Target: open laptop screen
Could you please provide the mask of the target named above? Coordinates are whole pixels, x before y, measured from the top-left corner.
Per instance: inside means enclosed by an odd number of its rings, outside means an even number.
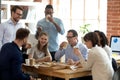
[[[120,36],[111,36],[110,41],[110,46],[112,50],[112,52],[120,52]]]

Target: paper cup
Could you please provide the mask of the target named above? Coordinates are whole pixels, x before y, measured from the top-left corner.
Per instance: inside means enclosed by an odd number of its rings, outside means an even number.
[[[50,14],[46,15],[46,21],[49,22],[48,17],[52,17],[49,15]]]
[[[29,59],[25,59],[25,61],[26,65],[30,65],[30,60]]]
[[[32,67],[35,63],[35,59],[32,58],[28,60],[30,60],[30,64]]]

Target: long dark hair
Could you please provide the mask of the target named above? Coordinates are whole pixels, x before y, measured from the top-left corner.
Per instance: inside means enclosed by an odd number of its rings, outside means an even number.
[[[105,45],[108,45],[108,40],[105,34],[101,31],[95,30],[97,31],[93,31],[99,34],[97,35],[100,37],[100,41],[98,42],[100,42],[100,46],[105,47]]]

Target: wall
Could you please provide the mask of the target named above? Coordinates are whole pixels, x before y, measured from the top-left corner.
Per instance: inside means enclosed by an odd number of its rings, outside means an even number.
[[[118,36],[119,35],[120,37],[120,0],[108,0],[108,2],[107,9],[108,7],[107,12],[107,35],[109,41],[111,39],[109,38],[113,35],[117,35]]]

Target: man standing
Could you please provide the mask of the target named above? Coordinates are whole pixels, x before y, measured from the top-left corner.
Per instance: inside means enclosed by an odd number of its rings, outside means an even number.
[[[20,50],[20,46],[21,48],[23,44],[24,46],[27,42],[28,36],[30,32],[28,32],[30,31],[24,28],[19,28],[16,33],[16,37],[14,41],[12,42],[7,43],[2,46],[0,53],[0,80],[32,80],[32,77],[24,74],[22,72],[22,59],[23,61],[22,56],[22,52]]]
[[[7,21],[1,24],[0,25],[0,50],[2,46],[2,45],[8,42],[10,42],[14,40],[15,38],[16,31],[20,28],[23,27],[21,23],[19,23],[19,21],[22,17],[23,13],[23,9],[21,7],[17,6],[13,6],[11,10],[11,18]]]
[[[41,30],[47,33],[49,37],[49,46],[48,47],[52,57],[52,60],[55,60],[54,56],[59,47],[58,41],[59,43],[58,35],[59,33],[63,35],[65,32],[63,24],[61,20],[57,18],[53,17],[53,9],[52,5],[47,5],[45,9],[45,18],[43,18],[43,19],[38,21],[37,26],[37,31],[40,32]]]

